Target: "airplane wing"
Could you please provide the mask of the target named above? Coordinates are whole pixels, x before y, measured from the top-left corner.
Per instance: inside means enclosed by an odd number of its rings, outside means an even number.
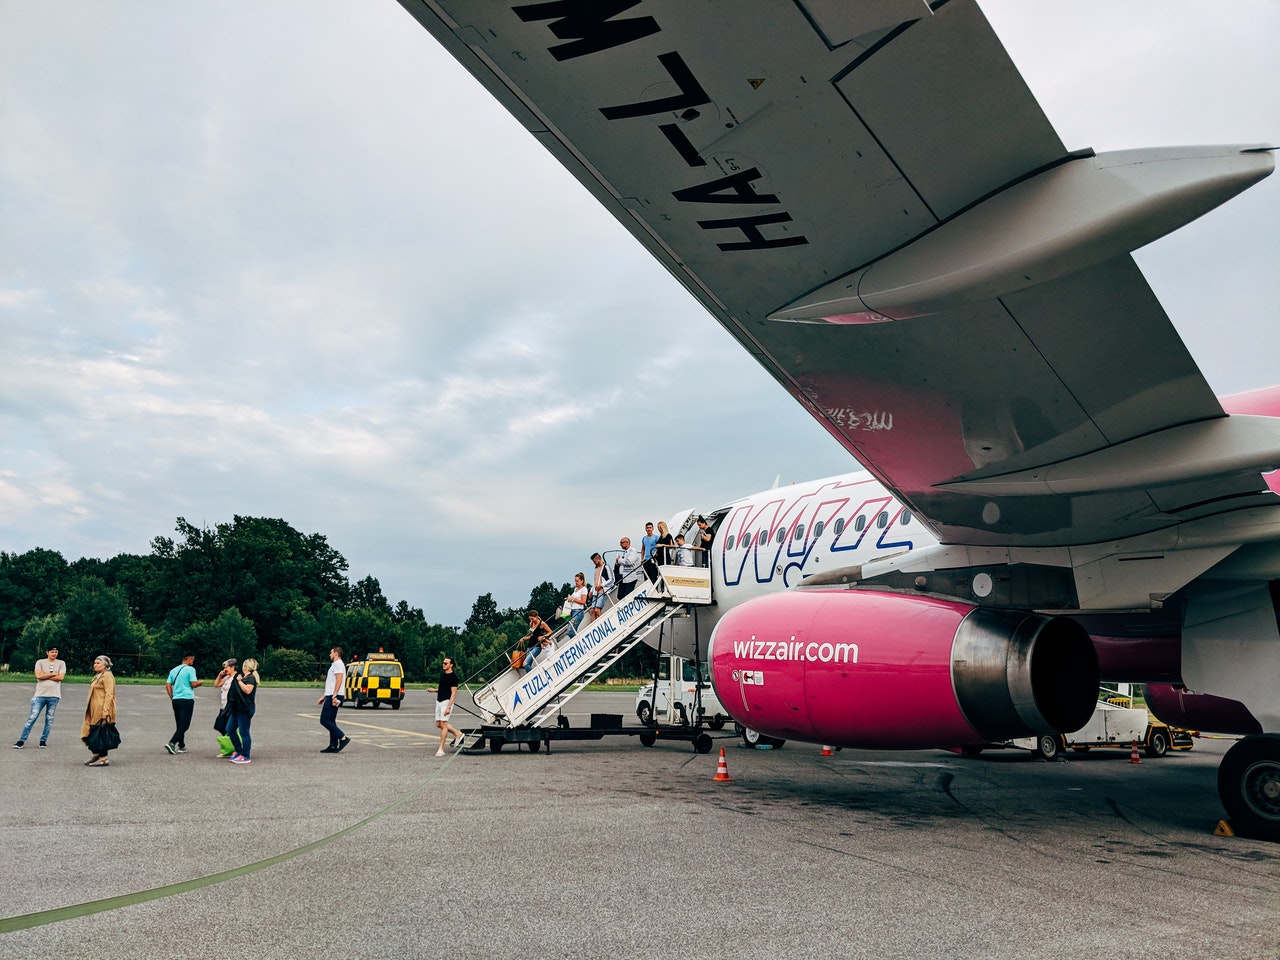
[[[1064,147],[972,0],[793,0],[653,0],[545,0],[400,0],[403,6],[480,80],[838,441],[950,543],[1041,545],[1084,543],[1136,534],[1273,498],[1260,472],[1280,466],[1280,434],[1271,420],[1225,415],[1129,253],[1210,209],[1272,171],[1272,154],[1264,147],[1192,148],[1097,155]]]

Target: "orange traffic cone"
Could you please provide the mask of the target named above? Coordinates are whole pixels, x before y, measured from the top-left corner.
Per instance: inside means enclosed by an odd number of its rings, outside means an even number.
[[[1129,759],[1129,763],[1134,764],[1141,764],[1142,762],[1139,756],[1138,747],[1136,740],[1132,742],[1130,758]]]
[[[728,775],[726,758],[724,749],[722,746],[720,750],[716,776],[713,777],[713,782],[729,782],[733,779]]]
[[[821,751],[820,756],[827,757],[834,756],[834,753],[830,746],[824,744]]]

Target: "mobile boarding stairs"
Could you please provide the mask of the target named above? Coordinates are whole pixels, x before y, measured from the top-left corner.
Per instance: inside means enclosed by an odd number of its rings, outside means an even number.
[[[479,752],[487,742],[491,752],[498,753],[507,743],[525,743],[535,752],[553,740],[600,739],[607,734],[637,735],[645,746],[653,745],[660,731],[665,739],[688,739],[700,753],[709,752],[712,742],[699,723],[667,732],[654,724],[637,728],[622,728],[620,717],[595,715],[590,728],[571,729],[562,712],[564,705],[616,663],[623,656],[675,618],[689,616],[694,606],[712,604],[711,568],[659,564],[657,580],[651,580],[642,572],[636,589],[619,601],[615,584],[600,615],[593,621],[584,616],[572,637],[568,622],[552,633],[552,648],[543,648],[530,669],[508,667],[472,696],[483,722],[481,727],[466,734],[463,751]]]

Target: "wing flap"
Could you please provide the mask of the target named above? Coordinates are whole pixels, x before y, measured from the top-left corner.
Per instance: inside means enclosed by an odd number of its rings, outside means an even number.
[[[881,49],[861,59],[835,84],[857,115],[868,126],[938,220],[944,220],[980,198],[1063,157],[1067,152],[977,6],[969,3],[947,3],[932,18],[917,22]]]

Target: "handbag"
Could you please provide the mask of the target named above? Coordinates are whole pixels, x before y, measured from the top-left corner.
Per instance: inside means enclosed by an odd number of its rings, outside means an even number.
[[[230,702],[228,705],[220,710],[216,717],[213,725],[215,730],[219,734],[226,734],[227,727],[231,711],[230,706]]]
[[[525,652],[522,648],[510,652],[510,660],[512,669],[520,669],[524,667],[525,657]]]
[[[556,615],[558,619],[568,619],[572,614],[573,610],[570,602],[567,598],[558,610]]]
[[[121,739],[115,724],[106,720],[102,720],[92,726],[89,734],[85,739],[85,743],[90,750],[97,755],[102,756],[120,745]]]

